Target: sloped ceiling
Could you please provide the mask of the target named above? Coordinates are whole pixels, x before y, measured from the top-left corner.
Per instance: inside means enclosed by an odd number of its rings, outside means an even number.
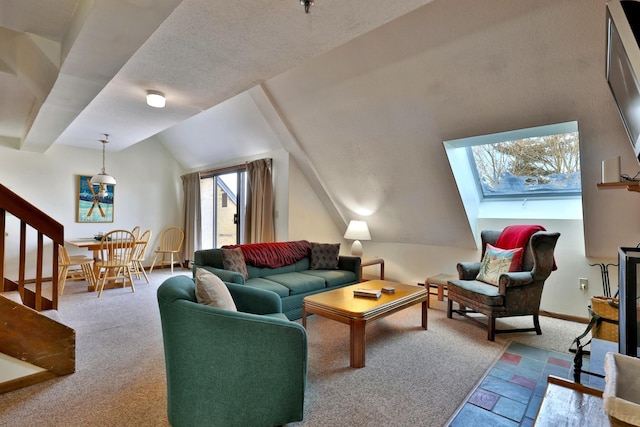
[[[633,221],[632,210],[619,211],[620,197],[595,191],[600,160],[622,153],[624,166],[638,167],[634,159],[626,160],[630,148],[604,79],[605,0],[542,0],[531,2],[504,0],[370,0],[365,3],[340,0],[319,0],[307,16],[297,0],[234,2],[219,0],[104,1],[52,0],[47,9],[38,0],[3,0],[0,4],[0,122],[0,143],[17,149],[43,152],[53,143],[100,149],[101,133],[112,133],[108,150],[120,150],[152,136],[168,148],[187,171],[232,159],[285,148],[298,162],[339,226],[351,219],[367,218],[375,241],[428,245],[476,247],[442,144],[444,140],[574,120],[580,125],[587,254],[609,254],[624,234],[606,219],[615,213],[621,221]],[[158,111],[143,104],[147,88],[167,93],[167,108]]]

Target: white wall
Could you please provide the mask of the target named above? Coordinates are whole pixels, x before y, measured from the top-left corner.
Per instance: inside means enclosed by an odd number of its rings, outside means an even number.
[[[65,239],[93,236],[96,232],[117,229],[131,229],[138,224],[144,230],[151,228],[153,236],[149,246],[151,254],[162,229],[172,225],[182,225],[182,188],[180,176],[183,172],[177,163],[161,144],[149,139],[121,152],[106,152],[106,171],[117,179],[114,195],[114,222],[89,224],[76,222],[77,175],[92,175],[100,171],[102,159],[100,150],[84,149],[54,144],[46,153],[27,152],[0,146],[0,182],[7,187],[64,225]],[[19,221],[11,216],[7,216],[7,255],[6,259],[7,277],[13,277],[17,270],[19,235]],[[36,244],[34,239],[27,248],[28,260],[32,259]],[[88,255],[87,251],[67,246],[70,253]],[[47,248],[44,253],[50,266],[51,250]],[[150,264],[149,252],[146,257]],[[36,270],[29,268],[31,274]],[[43,274],[50,274],[50,269]]]
[[[294,159],[290,157],[289,168],[289,209],[288,240],[304,240],[328,243],[341,243],[341,253],[346,254],[350,253],[350,242],[348,247],[342,236],[345,232],[340,232],[318,197],[313,190]]]

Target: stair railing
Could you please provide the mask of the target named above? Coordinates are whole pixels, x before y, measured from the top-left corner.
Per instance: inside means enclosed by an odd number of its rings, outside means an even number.
[[[57,311],[58,305],[58,246],[64,244],[64,226],[0,183],[0,231],[2,238],[0,238],[0,292],[18,291],[24,305],[38,311],[53,309]],[[6,220],[7,214],[11,214],[20,221],[18,276],[17,280],[12,280],[6,277],[5,261],[8,252],[6,245]],[[52,244],[52,278],[51,296],[47,297],[43,295],[43,265],[45,246],[50,240]],[[27,259],[27,226],[37,231],[36,243],[35,278],[26,278],[27,271],[33,271],[33,267],[28,270]],[[25,283],[34,281],[34,290],[26,288]]]

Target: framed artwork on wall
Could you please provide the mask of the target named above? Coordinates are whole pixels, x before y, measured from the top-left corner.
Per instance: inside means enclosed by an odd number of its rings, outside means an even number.
[[[93,186],[90,182],[91,176],[79,175],[78,180],[77,207],[77,217],[76,222],[83,223],[106,223],[113,222],[114,214],[114,185],[105,185],[106,192],[102,191],[99,186]]]

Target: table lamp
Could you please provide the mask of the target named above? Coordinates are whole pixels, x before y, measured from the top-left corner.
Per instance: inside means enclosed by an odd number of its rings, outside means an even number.
[[[363,249],[360,240],[371,240],[371,236],[366,222],[357,220],[351,220],[345,233],[344,238],[347,239],[353,239],[354,241],[351,248],[351,253],[353,256],[357,256],[361,257],[363,253]]]

